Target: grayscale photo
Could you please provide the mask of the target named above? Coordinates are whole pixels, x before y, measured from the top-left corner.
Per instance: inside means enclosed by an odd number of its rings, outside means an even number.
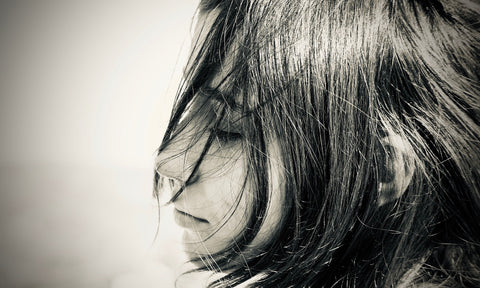
[[[0,180],[0,287],[15,288],[141,288],[314,287],[337,288],[389,287],[402,288],[435,288],[480,287],[480,8],[479,0],[267,0],[29,1],[3,1],[0,7],[0,115],[1,119]]]

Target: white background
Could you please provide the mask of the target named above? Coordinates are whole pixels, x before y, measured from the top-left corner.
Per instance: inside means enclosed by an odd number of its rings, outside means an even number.
[[[162,216],[162,225],[154,245],[154,237],[157,223],[156,210],[151,199],[153,158],[167,124],[173,99],[188,49],[192,18],[197,4],[195,0],[119,1],[2,1],[0,5],[0,281],[0,287],[169,287],[173,280],[173,268],[182,258],[174,248],[177,231],[166,216]]]

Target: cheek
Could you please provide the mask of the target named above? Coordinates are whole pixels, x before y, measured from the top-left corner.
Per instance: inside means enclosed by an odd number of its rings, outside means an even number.
[[[238,205],[232,206],[234,210],[232,214],[231,209],[224,209],[215,211],[217,216],[222,215],[223,217],[216,218],[218,222],[212,224],[208,229],[196,230],[184,230],[183,241],[184,249],[187,254],[202,255],[207,255],[222,251],[232,244],[236,238],[245,228],[248,217],[246,213],[246,206],[244,201],[242,200]]]
[[[248,214],[247,204],[249,201],[250,192],[248,186],[244,187],[243,186],[245,175],[236,171],[230,171],[209,181],[205,181],[202,185],[204,187],[205,195],[203,204],[205,216],[213,228],[222,229],[217,232],[229,233],[222,230],[232,230],[237,227],[241,226],[242,222],[247,222],[246,218]]]
[[[209,225],[201,229],[195,229],[185,230],[183,239],[185,250],[189,256],[208,255],[226,249],[246,227],[253,206],[254,196],[248,183],[245,184],[245,176],[244,159],[239,159],[226,163],[213,157],[203,163],[199,172],[203,177],[182,196],[191,196],[187,200],[193,214],[198,215],[209,221]],[[261,247],[270,239],[281,222],[285,196],[282,167],[279,155],[273,152],[270,159],[269,188],[269,201],[264,222],[252,243],[251,247]],[[269,151],[277,152],[278,149],[273,148]]]

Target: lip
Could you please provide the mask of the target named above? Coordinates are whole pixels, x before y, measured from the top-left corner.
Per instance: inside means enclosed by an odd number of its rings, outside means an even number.
[[[206,220],[201,218],[196,217],[192,215],[182,211],[175,208],[173,214],[174,212],[174,219],[177,224],[182,227],[185,228],[191,229],[201,227],[199,226],[204,225],[210,223]]]

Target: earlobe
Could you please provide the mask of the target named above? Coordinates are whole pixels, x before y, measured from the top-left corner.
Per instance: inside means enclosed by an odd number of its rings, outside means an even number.
[[[380,179],[378,187],[378,207],[393,201],[401,197],[411,182],[414,171],[413,150],[410,144],[402,137],[389,129],[386,136],[380,140],[381,147],[379,153],[384,153],[385,157],[381,157],[387,163],[383,163],[385,171],[381,171],[388,175],[392,175],[389,177],[385,177],[388,179]]]

